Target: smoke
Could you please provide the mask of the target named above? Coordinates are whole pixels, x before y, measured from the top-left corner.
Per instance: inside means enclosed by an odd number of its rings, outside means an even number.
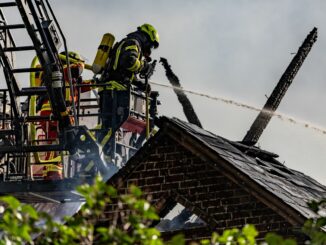
[[[181,90],[184,92],[195,95],[208,98],[209,99],[240,107],[250,110],[258,112],[262,111],[262,110],[261,108],[243,103],[232,99],[228,99],[218,96],[213,96],[199,92],[194,91],[182,88],[155,82],[150,82],[151,84],[162,87],[175,89],[177,90]],[[294,124],[299,125],[303,127],[308,128],[314,131],[319,133],[326,134],[326,128],[321,127],[313,124],[313,123],[298,119],[282,113],[269,111],[270,110],[263,110],[263,111],[270,114],[275,117],[283,121]]]

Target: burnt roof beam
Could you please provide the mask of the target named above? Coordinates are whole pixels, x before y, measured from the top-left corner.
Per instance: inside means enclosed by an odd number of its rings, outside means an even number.
[[[174,88],[174,92],[175,92],[179,101],[183,108],[184,113],[188,121],[189,122],[196,125],[201,128],[203,128],[201,123],[190,101],[187,96],[182,89],[178,89],[178,88],[182,88],[180,82],[178,78],[173,72],[166,58],[160,57],[160,61],[165,69],[166,73],[166,75],[170,83]]]
[[[298,51],[285,71],[281,77],[277,85],[274,89],[263,108],[258,115],[245,136],[242,141],[243,144],[250,145],[255,145],[258,141],[264,130],[266,128],[274,113],[275,112],[297,73],[301,67],[305,59],[309,53],[313,45],[317,39],[317,29],[315,26],[312,31],[308,35],[302,44],[299,48]]]

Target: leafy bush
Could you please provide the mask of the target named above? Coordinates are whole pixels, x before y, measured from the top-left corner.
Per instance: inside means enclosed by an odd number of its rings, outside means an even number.
[[[0,245],[5,244],[76,244],[92,244],[96,241],[99,244],[133,244],[156,245],[166,244],[177,245],[182,245],[186,243],[182,234],[175,236],[169,242],[164,242],[161,237],[161,233],[157,229],[149,226],[151,223],[159,218],[154,209],[147,200],[143,199],[141,190],[135,186],[131,186],[127,195],[118,195],[117,191],[114,187],[106,185],[98,176],[92,186],[87,184],[83,185],[78,188],[78,192],[85,198],[85,202],[78,214],[71,217],[66,217],[63,223],[55,222],[47,213],[41,212],[37,212],[32,206],[20,203],[18,200],[10,196],[1,197],[0,200],[3,205],[0,208],[0,212],[2,216],[0,220]],[[211,239],[202,240],[199,244],[206,245],[212,244],[217,245],[222,244],[231,245],[235,244],[244,245],[252,245],[257,244],[256,238],[259,234],[253,225],[247,225],[240,229],[237,228],[226,230],[221,234],[213,233]],[[304,225],[303,230],[307,235],[311,237],[311,244],[322,245],[326,244],[326,234],[320,229],[326,225],[326,217],[320,216],[319,218],[308,220]],[[285,239],[275,234],[270,233],[265,237],[265,241],[261,244],[278,245],[296,245],[295,241],[291,239]],[[108,203],[114,203],[116,208],[111,212],[112,216],[109,224],[101,225],[97,222],[102,215]],[[320,211],[320,207],[326,205],[326,200],[319,202],[314,202],[310,204],[311,208],[317,213]]]

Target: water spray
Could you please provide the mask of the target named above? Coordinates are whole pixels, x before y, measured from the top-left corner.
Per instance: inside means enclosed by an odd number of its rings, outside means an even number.
[[[261,112],[261,108],[243,103],[232,99],[229,99],[217,96],[214,96],[207,94],[186,89],[185,89],[181,87],[177,87],[160,83],[156,82],[150,82],[150,84],[162,87],[175,89],[176,90],[181,90],[184,92],[195,95],[207,98],[213,100],[223,102],[223,103],[232,105],[244,108],[252,111]],[[318,126],[306,121],[297,119],[293,117],[277,112],[268,110],[264,110],[262,111],[273,116],[283,121],[302,126],[313,130],[319,133],[326,134],[326,128],[325,128]]]

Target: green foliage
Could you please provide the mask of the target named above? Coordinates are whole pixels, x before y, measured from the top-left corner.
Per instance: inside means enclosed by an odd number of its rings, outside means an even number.
[[[248,245],[255,245],[256,243],[256,238],[258,234],[258,233],[254,226],[252,225],[245,225],[242,229],[242,230],[237,229],[237,228],[226,230],[220,235],[217,233],[213,233],[212,236],[211,240],[205,240],[201,241],[201,245],[216,244],[226,244],[233,245],[231,244]]]
[[[95,180],[95,184],[91,186],[87,184],[80,186],[77,191],[85,197],[85,203],[78,214],[72,217],[66,217],[64,224],[56,222],[46,213],[37,213],[32,206],[23,204],[13,197],[7,196],[0,199],[4,206],[0,206],[0,210],[3,214],[0,220],[0,244],[67,244],[92,244],[95,240],[100,244],[132,244],[159,245],[163,244],[160,232],[154,228],[149,228],[149,224],[154,220],[159,219],[153,207],[150,206],[149,202],[141,198],[142,194],[141,190],[134,186],[130,186],[128,194],[122,195],[118,195],[117,190],[111,186],[106,185],[99,176]],[[108,204],[114,202],[116,207],[112,221],[108,226],[95,226],[107,205]],[[181,244],[172,239],[171,244]]]
[[[278,235],[273,233],[270,233],[266,235],[265,240],[266,241],[268,245],[295,245],[297,244],[295,240],[291,239],[285,239]]]
[[[2,214],[2,217],[0,221],[0,231],[2,231],[0,234],[0,244],[7,244],[11,242],[18,244],[22,244],[24,241],[28,242],[32,242],[31,233],[36,233],[40,230],[35,226],[36,222],[39,218],[38,214],[32,206],[26,205],[22,205],[18,200],[13,197],[6,196],[0,198],[0,201],[6,204],[6,207],[1,206],[0,210]]]
[[[205,240],[201,241],[201,245],[256,245],[257,243],[256,237],[259,235],[256,229],[253,225],[245,225],[242,230],[234,228],[236,229],[225,230],[222,235],[216,234],[218,233],[213,233],[211,240]],[[260,244],[265,245],[295,245],[298,243],[292,239],[284,239],[280,236],[276,234],[270,233],[265,237],[265,241]]]
[[[94,185],[91,186],[86,184],[79,187],[78,190],[85,198],[85,202],[78,214],[71,217],[66,217],[63,224],[56,222],[46,213],[37,212],[32,206],[21,203],[13,197],[8,196],[0,198],[0,212],[2,216],[0,220],[0,245],[15,244],[53,244],[57,245],[62,244],[93,244],[95,240],[99,244],[125,244],[164,245],[161,234],[157,229],[150,227],[151,223],[159,218],[154,209],[147,200],[143,199],[142,191],[137,186],[130,186],[127,194],[122,195],[118,193],[116,189],[105,184],[100,177],[96,177]],[[258,233],[253,225],[247,225],[240,229],[237,228],[226,230],[221,234],[214,232],[209,240],[202,240],[199,244],[206,245],[256,245]],[[322,245],[326,244],[326,234],[320,229],[326,226],[326,217],[320,216],[319,218],[308,220],[305,224],[303,229],[306,234],[311,237],[311,244],[318,245]],[[284,239],[280,236],[272,233],[268,233],[262,245],[296,245],[295,241],[291,239]],[[102,216],[106,207],[111,203],[110,207],[116,207],[111,211],[110,223],[105,226],[98,225],[98,221]],[[185,245],[185,237],[181,234],[172,238],[167,244],[176,245]],[[309,204],[317,214],[326,203],[325,200]]]
[[[309,202],[309,207],[318,215],[317,218],[311,219],[305,222],[303,229],[303,232],[311,238],[311,244],[318,245],[325,245],[326,243],[326,213],[325,215],[326,209],[326,198],[318,202],[313,200],[310,204]]]

